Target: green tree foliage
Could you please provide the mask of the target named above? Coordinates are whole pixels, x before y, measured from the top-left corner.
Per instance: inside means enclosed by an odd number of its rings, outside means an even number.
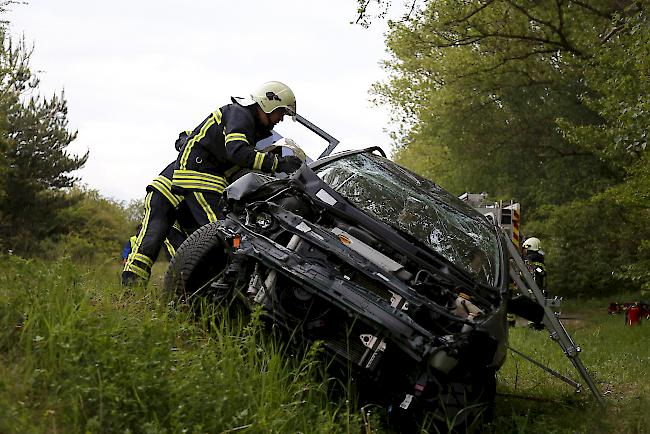
[[[64,256],[80,261],[117,260],[123,244],[129,237],[139,219],[134,213],[137,203],[127,205],[104,198],[96,191],[78,187],[74,171],[82,167],[88,158],[88,153],[80,156],[70,154],[68,147],[77,134],[68,130],[67,105],[64,94],[44,98],[38,94],[39,81],[28,66],[32,50],[26,46],[24,39],[14,40],[8,35],[4,21],[0,23],[0,249],[25,256],[59,257]],[[0,15],[14,1],[0,1]]]
[[[65,197],[66,202],[71,204],[60,211],[56,217],[54,231],[57,235],[50,238],[45,243],[41,243],[45,256],[52,258],[67,257],[72,259],[76,262],[94,263],[104,260],[119,262],[122,245],[131,236],[137,223],[130,220],[128,209],[121,203],[102,197],[98,191],[74,187]]]
[[[594,190],[594,184],[615,180],[620,174],[612,173],[593,155],[578,146],[566,142],[556,124],[556,118],[561,117],[577,122],[595,122],[598,116],[582,104],[578,98],[584,88],[566,59],[583,56],[598,38],[594,25],[607,26],[609,20],[586,9],[565,7],[557,11],[551,1],[535,2],[526,9],[514,7],[509,1],[469,2],[450,0],[430,3],[405,23],[392,23],[387,43],[394,57],[386,66],[392,77],[387,84],[375,86],[378,97],[397,107],[396,117],[404,117],[415,127],[398,136],[397,160],[414,161],[432,145],[438,163],[436,179],[454,191],[483,189],[497,195],[513,195],[525,201],[530,209],[542,203],[562,203],[572,196],[579,197]],[[511,180],[532,175],[529,181],[516,183]],[[566,22],[576,23],[577,29],[568,29]],[[413,142],[417,152],[410,150]]]
[[[619,252],[619,267],[613,267],[613,274],[639,284],[645,289],[650,289],[650,228],[647,224],[650,220],[650,163],[647,149],[650,120],[650,103],[648,99],[650,92],[650,23],[648,6],[635,5],[625,9],[616,19],[604,42],[585,67],[585,82],[592,92],[583,96],[584,103],[601,116],[601,122],[589,125],[577,124],[563,121],[559,122],[568,140],[591,150],[610,165],[624,172],[623,181],[594,196],[587,206],[598,209],[604,209],[603,203],[617,210],[618,218],[612,221],[598,218],[609,231],[619,234],[609,245],[611,250],[606,256],[612,256],[611,251]]]
[[[28,103],[16,105],[9,118],[10,129],[9,133],[10,143],[9,149],[5,154],[10,167],[6,179],[6,198],[0,207],[6,216],[1,235],[15,250],[27,254],[33,253],[41,239],[56,236],[57,218],[59,213],[72,205],[73,196],[67,194],[66,190],[74,185],[76,179],[69,174],[83,165],[87,158],[87,154],[80,157],[68,155],[66,148],[77,135],[67,132],[67,111],[65,99],[54,96],[49,100],[30,99]]]
[[[76,156],[69,153],[66,148],[77,135],[67,130],[67,106],[63,95],[55,95],[48,99],[38,96],[38,79],[32,73],[28,65],[31,52],[22,39],[16,43],[6,34],[5,29],[0,29],[0,128],[3,134],[0,149],[2,156],[0,194],[0,238],[3,242],[3,247],[26,255],[40,251],[40,241],[57,236],[59,213],[71,205],[73,197],[66,192],[77,180],[70,173],[83,166],[89,155]]]
[[[626,7],[622,16],[616,16],[611,29],[598,49],[591,58],[579,65],[584,68],[584,79],[591,92],[583,95],[583,102],[591,109],[599,113],[603,121],[593,125],[570,126],[565,124],[563,127],[570,141],[574,141],[599,153],[602,159],[608,160],[626,169],[639,162],[639,157],[646,151],[648,140],[647,126],[650,119],[650,103],[647,96],[650,89],[650,69],[647,63],[650,53],[650,21],[647,7]]]
[[[139,199],[131,200],[125,204],[120,205],[125,209],[128,221],[130,226],[135,227],[142,221],[145,206],[144,205],[144,197]]]
[[[620,280],[627,282],[623,289],[630,290],[635,288],[635,282],[630,279],[626,269],[640,259],[636,254],[634,246],[639,244],[633,237],[648,222],[638,219],[642,214],[631,208],[622,206],[615,200],[605,195],[599,195],[583,200],[575,200],[559,206],[543,206],[536,220],[529,224],[529,230],[541,236],[545,243],[547,269],[554,271],[549,274],[549,288],[564,294],[584,293],[593,296],[607,295],[616,289],[620,289]]]
[[[3,49],[3,54],[0,58],[0,152],[2,156],[8,147],[7,132],[7,114],[14,100],[11,90],[12,84],[15,80],[15,77],[19,71],[22,64],[18,59],[12,59],[12,52]],[[7,169],[6,161],[0,160],[0,200],[2,200],[4,174]],[[4,27],[0,21],[0,39],[4,48],[6,39]],[[0,15],[6,13],[6,7],[10,2],[4,0],[0,0]]]
[[[0,153],[4,156],[10,148],[9,129],[9,115],[18,101],[17,96],[19,92],[18,87],[26,67],[26,61],[25,57],[12,48],[11,41],[7,39],[3,28],[0,25],[0,39],[2,46],[0,53]],[[0,201],[4,200],[7,182],[6,181],[6,175],[10,166],[6,158],[0,159]],[[4,4],[0,3],[0,12],[2,12]],[[0,221],[4,220],[2,215],[0,210]]]
[[[621,223],[618,214],[642,219],[647,216],[625,208],[633,205],[642,179],[647,179],[647,160],[642,157],[645,152],[647,120],[648,27],[646,6],[637,2],[600,0],[589,1],[545,0],[533,2],[517,0],[445,0],[413,2],[399,22],[390,22],[387,44],[391,58],[385,64],[390,79],[373,87],[377,103],[388,103],[394,108],[396,159],[459,194],[465,191],[489,191],[494,198],[515,198],[522,202],[529,236],[533,230],[546,241],[552,284],[575,291],[604,291],[614,276],[630,274],[636,251],[644,244],[627,231],[611,230]],[[381,16],[391,2],[359,0],[360,22],[368,17],[371,4],[379,4]],[[568,240],[577,235],[599,244],[583,251],[576,250]],[[575,270],[589,269],[595,280],[571,277]],[[595,211],[602,206],[609,207],[605,213]]]

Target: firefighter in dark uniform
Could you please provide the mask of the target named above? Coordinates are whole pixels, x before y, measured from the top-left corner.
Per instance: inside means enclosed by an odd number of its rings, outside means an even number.
[[[173,191],[183,195],[197,226],[216,221],[220,216],[219,203],[223,192],[231,180],[230,177],[242,169],[250,169],[268,173],[281,172],[290,173],[298,169],[302,163],[298,157],[292,155],[284,157],[256,151],[255,146],[256,142],[270,136],[272,128],[283,119],[284,115],[292,116],[296,114],[296,99],[291,89],[283,83],[274,81],[266,83],[247,97],[231,97],[232,102],[214,111],[190,133],[178,156],[173,176]]]
[[[535,237],[529,237],[523,244],[523,248],[526,250],[523,258],[527,264],[539,288],[546,294],[546,284],[545,280],[546,274],[546,269],[544,261],[544,254],[541,248],[541,243],[539,239]]]
[[[182,205],[183,197],[172,193],[172,178],[175,164],[175,160],[167,166],[146,188],[147,192],[144,202],[144,214],[140,229],[132,243],[132,248],[125,263],[121,276],[122,284],[126,286],[137,284],[146,285],[149,279],[152,267],[162,247],[164,246],[168,259],[174,256],[176,250],[188,235],[183,228],[188,224],[181,225],[178,220],[182,220]]]

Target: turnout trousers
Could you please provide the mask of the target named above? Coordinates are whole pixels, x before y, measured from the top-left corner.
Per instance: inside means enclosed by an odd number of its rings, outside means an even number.
[[[131,252],[128,257],[122,273],[122,283],[127,285],[138,279],[145,283],[149,280],[152,267],[159,254],[160,250],[164,244],[168,258],[174,257],[175,251],[186,237],[176,220],[177,215],[175,206],[158,190],[153,189],[147,193],[144,203],[144,213],[141,229],[137,235]]]
[[[195,229],[208,223],[223,219],[223,214],[220,205],[222,194],[218,193],[194,191],[185,191],[184,201],[196,225]]]

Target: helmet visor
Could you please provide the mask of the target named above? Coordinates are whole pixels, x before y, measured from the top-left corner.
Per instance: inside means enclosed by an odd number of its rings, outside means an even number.
[[[284,111],[284,115],[293,117],[296,115],[296,111],[291,107],[285,106],[287,107],[283,107]]]

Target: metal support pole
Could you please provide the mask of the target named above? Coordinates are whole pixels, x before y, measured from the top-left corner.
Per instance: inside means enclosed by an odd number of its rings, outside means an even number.
[[[576,392],[578,393],[582,391],[582,385],[552,369],[546,366],[527,355],[515,349],[510,346],[508,346],[509,349],[520,356],[542,369],[570,385],[574,387]]]
[[[604,406],[605,402],[601,394],[592,378],[589,374],[579,358],[580,347],[576,345],[573,340],[555,314],[545,303],[545,297],[543,293],[537,285],[514,244],[507,236],[503,235],[503,239],[505,240],[511,259],[510,275],[521,294],[531,299],[544,308],[544,317],[543,321],[546,328],[549,332],[551,339],[557,342],[576,369],[600,404]]]

